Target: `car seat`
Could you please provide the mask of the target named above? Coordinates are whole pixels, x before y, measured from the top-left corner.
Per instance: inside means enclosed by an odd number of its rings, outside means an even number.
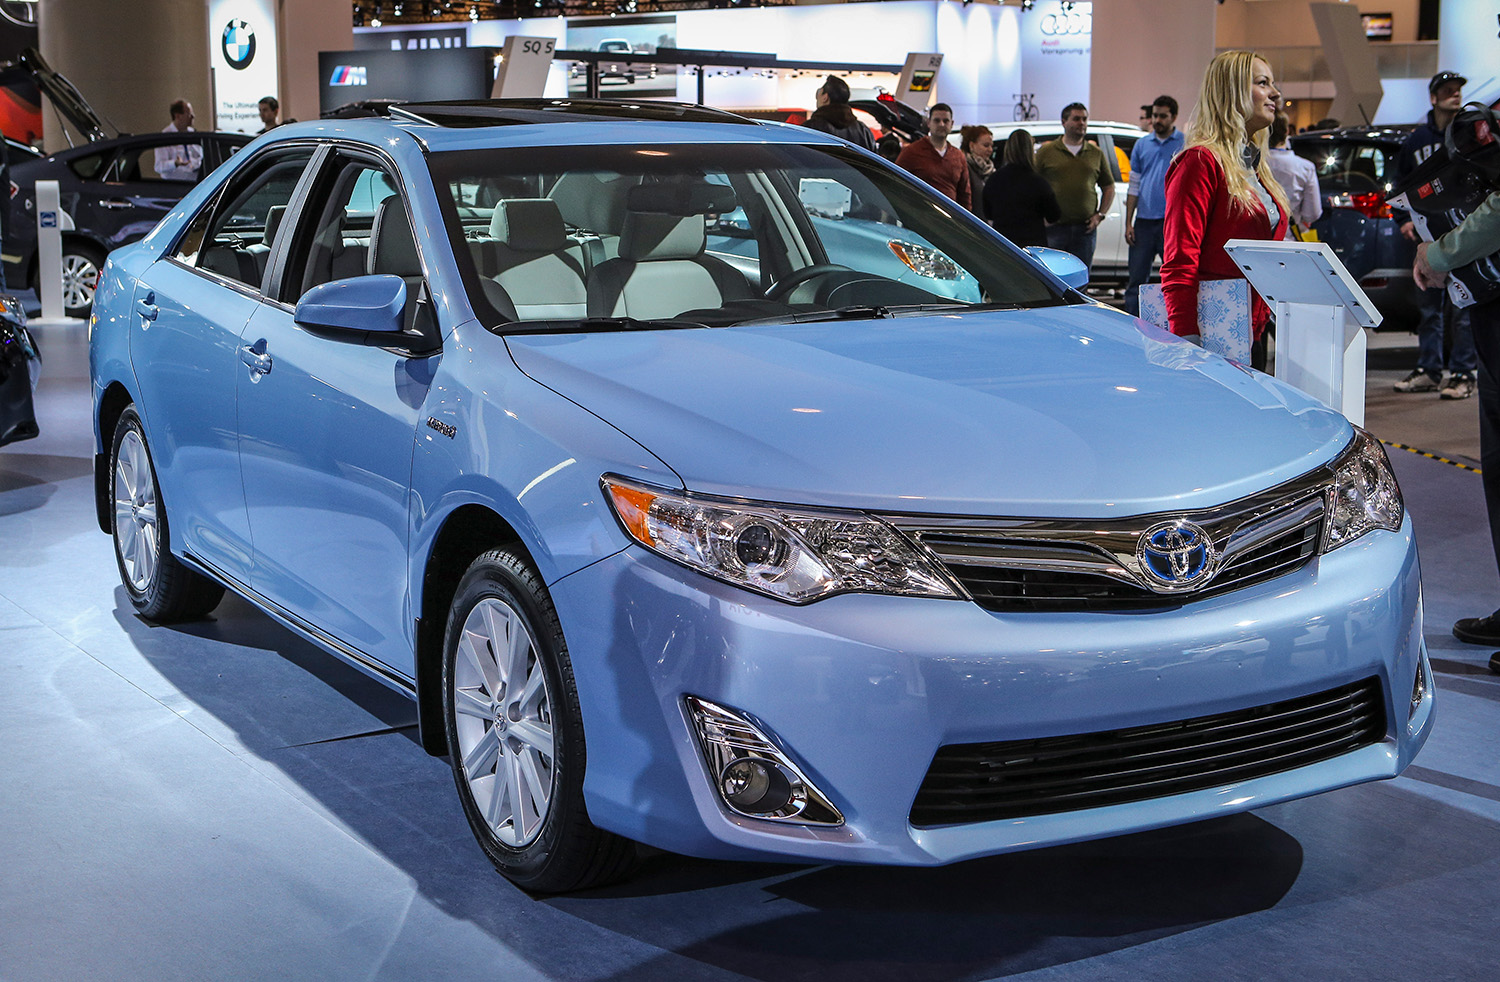
[[[543,198],[522,198],[500,201],[494,209],[489,233],[494,242],[478,245],[480,272],[489,276],[502,287],[513,304],[518,319],[579,318],[588,314],[584,261],[580,244],[570,241],[557,202]]]
[[[590,315],[654,319],[672,317],[688,310],[720,308],[731,301],[761,298],[742,274],[724,262],[704,254],[706,238],[705,214],[723,214],[736,208],[734,191],[727,186],[702,182],[643,184],[628,191],[618,258],[608,260],[593,268],[588,283],[588,308]]]

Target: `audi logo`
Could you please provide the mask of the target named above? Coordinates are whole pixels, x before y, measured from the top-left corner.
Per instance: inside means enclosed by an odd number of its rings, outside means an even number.
[[[1074,11],[1064,13],[1047,13],[1040,20],[1040,31],[1043,36],[1062,36],[1092,34],[1092,14]]]

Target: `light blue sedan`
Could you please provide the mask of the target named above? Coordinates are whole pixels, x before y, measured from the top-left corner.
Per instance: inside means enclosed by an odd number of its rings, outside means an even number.
[[[1426,741],[1434,714],[1412,527],[1380,443],[1313,399],[1084,298],[1043,264],[881,159],[809,130],[762,126],[697,106],[538,102],[398,106],[389,118],[290,124],[258,139],[202,183],[142,242],[113,252],[99,282],[91,330],[99,526],[112,534],[125,591],[138,614],[159,622],[205,617],[229,588],[301,635],[417,701],[424,747],[449,758],[467,822],[495,867],[526,889],[563,892],[626,875],[641,843],[703,858],[930,865],[1220,816],[1400,773]]]

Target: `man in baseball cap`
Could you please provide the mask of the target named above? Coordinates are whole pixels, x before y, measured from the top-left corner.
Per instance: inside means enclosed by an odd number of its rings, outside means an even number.
[[[1477,359],[1467,310],[1455,310],[1443,289],[1424,289],[1420,293],[1418,334],[1419,350],[1417,366],[1410,374],[1395,384],[1396,391],[1413,393],[1438,391],[1442,399],[1466,399],[1475,394]],[[1462,88],[1468,80],[1456,72],[1440,71],[1429,81],[1429,95],[1432,108],[1425,119],[1406,139],[1397,155],[1395,184],[1399,186],[1418,166],[1443,145],[1445,130],[1463,106]],[[1393,213],[1403,235],[1415,242],[1419,237],[1409,215],[1399,210]],[[1444,335],[1451,332],[1451,343],[1446,365],[1444,358]]]

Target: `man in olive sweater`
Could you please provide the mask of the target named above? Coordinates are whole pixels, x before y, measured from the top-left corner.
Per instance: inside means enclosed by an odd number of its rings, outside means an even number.
[[[1468,307],[1478,365],[1478,391],[1482,480],[1494,553],[1500,565],[1500,385],[1500,298]],[[1413,272],[1417,285],[1425,289],[1442,286],[1449,271],[1500,251],[1500,191],[1495,191],[1457,227],[1433,242],[1418,244]],[[1452,633],[1464,642],[1500,647],[1500,609],[1487,616],[1457,620]],[[1500,650],[1489,659],[1489,669],[1500,674]]]
[[[1047,227],[1048,246],[1074,254],[1087,266],[1091,266],[1096,244],[1096,230],[1106,215],[1114,197],[1113,171],[1100,148],[1086,139],[1088,112],[1082,103],[1072,103],[1062,113],[1064,136],[1040,146],[1036,156],[1036,169],[1052,186],[1061,210],[1060,222]]]
[[[945,103],[937,103],[928,112],[929,137],[907,144],[896,158],[896,164],[933,186],[966,209],[970,209],[972,200],[967,159],[962,151],[947,142],[953,127],[952,107]]]

